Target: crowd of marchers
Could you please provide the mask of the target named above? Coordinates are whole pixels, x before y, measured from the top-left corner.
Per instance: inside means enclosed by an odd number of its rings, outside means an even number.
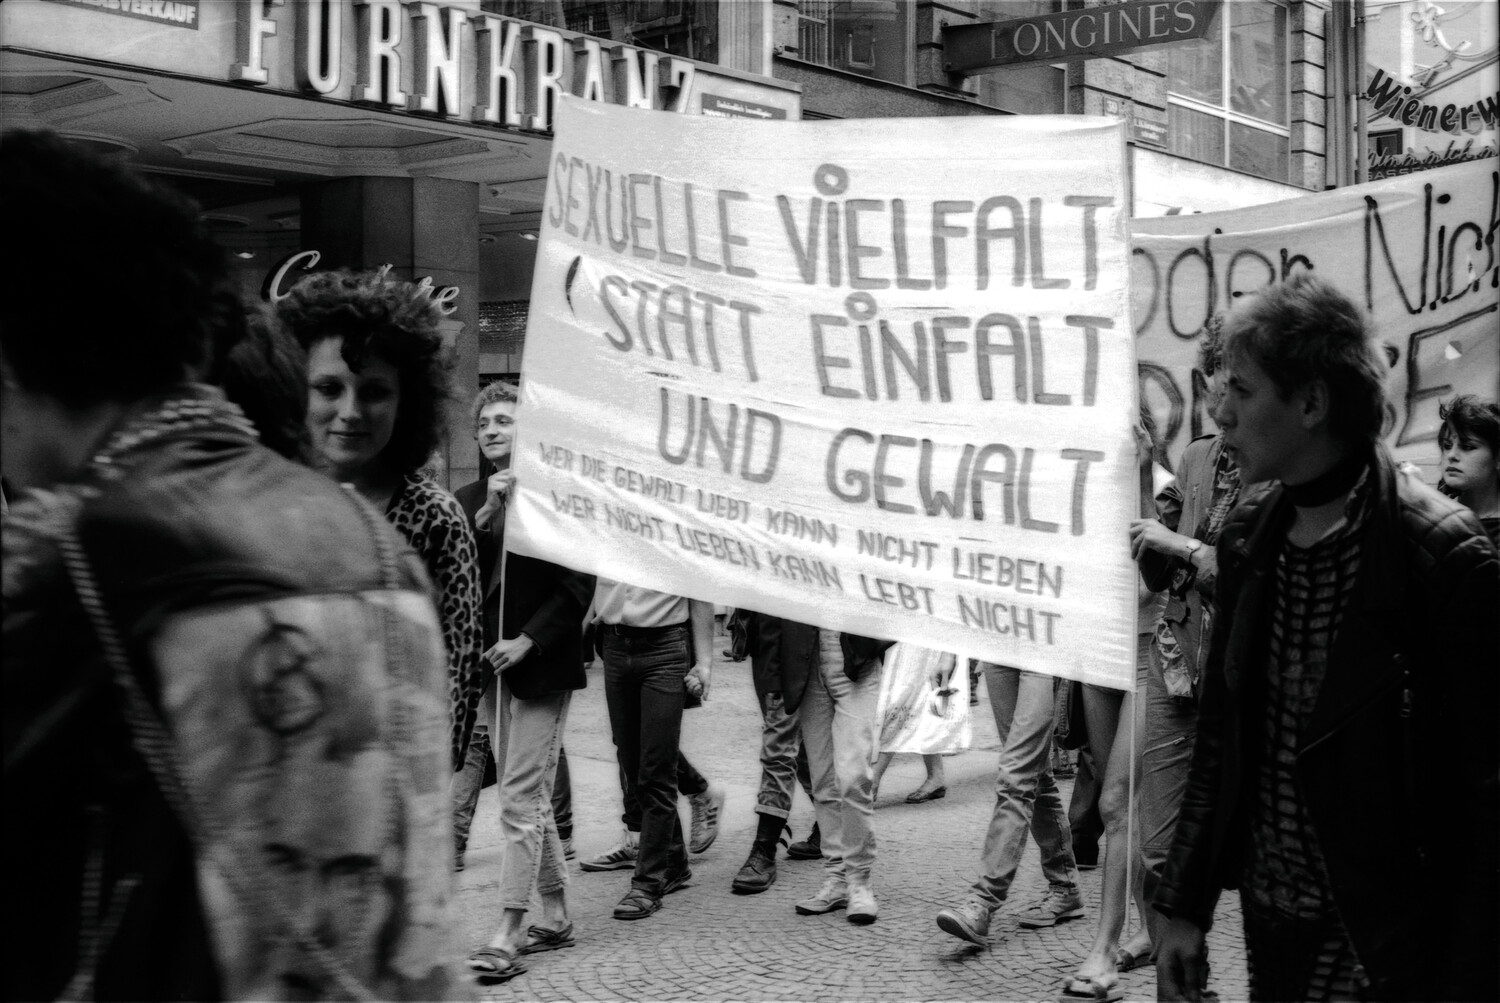
[[[692,878],[691,861],[718,837],[726,795],[681,753],[684,711],[710,698],[715,640],[714,606],[512,552],[505,541],[518,387],[500,381],[481,388],[471,411],[484,475],[450,494],[431,469],[452,389],[432,291],[382,270],[316,272],[273,303],[243,304],[197,207],[132,170],[47,133],[12,131],[0,138],[3,231],[29,251],[6,270],[0,305],[4,496],[4,795],[10,833],[9,904],[26,917],[5,936],[5,998],[452,999],[523,973],[546,951],[579,948],[568,893],[573,870],[630,872],[613,917],[645,921]],[[1468,395],[1442,401],[1437,486],[1382,445],[1385,367],[1373,320],[1330,284],[1306,272],[1243,297],[1199,332],[1217,429],[1169,458],[1144,407],[1137,428],[1140,486],[1129,541],[1140,571],[1133,688],[1076,687],[1030,670],[978,663],[1000,740],[993,809],[972,882],[933,917],[941,931],[983,947],[1033,836],[1049,892],[1018,921],[1033,929],[1090,917],[1096,933],[1062,995],[1117,1000],[1120,972],[1155,962],[1160,998],[1196,1000],[1214,995],[1205,938],[1222,892],[1238,889],[1254,1000],[1478,1000],[1500,996],[1493,953],[1500,936],[1500,556],[1500,405]],[[879,919],[875,794],[889,759],[875,707],[889,642],[741,608],[726,624],[751,666],[762,720],[756,835],[726,895],[770,888],[798,786],[814,804],[816,826],[786,853],[823,864],[796,913]],[[622,839],[607,852],[575,862],[565,728],[597,654],[619,768]],[[503,852],[489,940],[455,950],[449,912],[480,790],[494,782]],[[1065,806],[1052,767],[1060,722],[1091,765]],[[1094,865],[1102,832],[1101,892],[1091,911],[1079,891],[1078,868]],[[915,803],[945,796],[941,757],[931,754]]]

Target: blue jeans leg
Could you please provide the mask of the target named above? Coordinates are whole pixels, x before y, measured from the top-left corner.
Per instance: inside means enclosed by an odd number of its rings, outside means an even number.
[[[633,885],[659,898],[666,877],[687,869],[687,857],[677,805],[677,776],[680,732],[684,700],[684,679],[690,663],[689,631],[685,624],[646,633],[621,634],[605,627],[604,653],[606,698],[620,768],[626,777],[635,777],[634,789],[641,811],[641,836]]]
[[[1194,701],[1171,698],[1167,693],[1154,643],[1151,670],[1147,678],[1145,697],[1146,704],[1141,773],[1139,785],[1139,817],[1144,900],[1149,904],[1153,899],[1166,863],[1186,786],[1197,728],[1198,709]],[[1146,918],[1154,943],[1158,943],[1166,919],[1153,909]]]
[[[822,658],[809,681],[798,713],[812,781],[816,818],[820,829],[826,876],[860,884],[869,881],[876,853],[876,839],[873,827],[873,773],[878,734],[875,709],[879,690],[880,667],[868,667],[858,680],[849,680],[841,663]]]
[[[761,696],[762,724],[760,761],[762,768],[756,807],[756,813],[785,819],[789,816],[794,790],[799,778],[799,766],[803,776],[807,775],[806,756],[801,756],[802,746],[799,717],[796,711],[787,713],[780,692],[770,692]]]
[[[1066,816],[1051,768],[1051,735],[1054,719],[1054,679],[1043,675],[985,663],[986,684],[1001,744],[996,783],[996,803],[981,853],[981,872],[973,887],[975,895],[994,909],[1006,900],[1030,831],[1038,843],[1044,873],[1050,884],[1063,889],[1076,888],[1077,879]]]
[[[560,746],[558,754],[557,765],[552,794],[552,806],[557,830],[561,839],[566,840],[573,836],[573,825],[571,779],[565,748]]]
[[[704,793],[708,788],[709,782],[679,750],[677,766],[677,784],[679,793],[689,797]],[[641,829],[641,809],[633,778],[626,776],[622,770],[620,777],[623,799],[622,821],[626,829],[632,832],[639,833]]]

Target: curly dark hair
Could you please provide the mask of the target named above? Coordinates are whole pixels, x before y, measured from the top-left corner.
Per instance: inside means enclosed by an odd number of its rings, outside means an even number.
[[[399,373],[399,402],[392,437],[381,457],[392,471],[404,475],[419,470],[442,440],[446,424],[446,405],[450,394],[449,369],[442,355],[438,325],[442,315],[426,289],[391,276],[384,269],[363,271],[335,270],[304,277],[276,306],[277,316],[308,354],[325,339],[341,339],[341,356],[352,372],[359,372],[371,355],[393,365]]]
[[[235,324],[240,307],[230,285],[225,258],[190,200],[145,178],[122,160],[90,152],[48,131],[10,130],[0,135],[0,175],[5,179],[0,201],[0,228],[11,247],[0,300],[0,347],[17,383],[76,409],[104,401],[128,402],[159,393],[186,379],[202,377],[225,327]]]

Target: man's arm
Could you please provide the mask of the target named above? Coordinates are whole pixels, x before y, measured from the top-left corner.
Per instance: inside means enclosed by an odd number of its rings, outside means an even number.
[[[703,700],[708,700],[713,651],[714,614],[713,603],[689,599],[689,616],[694,664],[688,675],[686,684],[690,692],[695,692]]]

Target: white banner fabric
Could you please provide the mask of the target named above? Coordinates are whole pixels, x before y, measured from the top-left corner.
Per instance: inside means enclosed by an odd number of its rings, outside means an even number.
[[[1313,269],[1368,311],[1391,366],[1387,387],[1386,440],[1397,457],[1424,468],[1430,483],[1437,480],[1439,403],[1465,392],[1493,401],[1500,393],[1500,260],[1495,246],[1500,219],[1500,173],[1491,161],[1476,161],[1244,209],[1132,220],[1132,284],[1142,395],[1170,442],[1174,460],[1191,437],[1217,429],[1207,415],[1206,382],[1196,367],[1198,335],[1207,317],[1238,297],[1302,269]]]
[[[514,461],[518,485],[506,534],[513,549],[620,581],[811,623],[1123,688],[1134,678],[1136,570],[1128,554],[1128,524],[1139,508],[1134,440],[1136,373],[1129,312],[1124,145],[1118,121],[1075,116],[752,123],[642,111],[564,99],[559,109],[529,315]]]

